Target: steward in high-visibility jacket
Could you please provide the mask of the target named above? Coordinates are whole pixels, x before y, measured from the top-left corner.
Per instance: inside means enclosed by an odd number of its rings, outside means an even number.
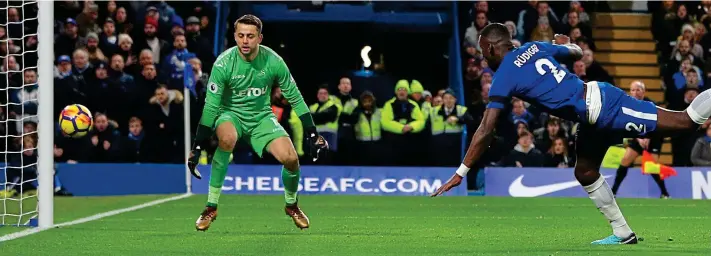
[[[395,87],[396,97],[390,100],[385,103],[382,110],[381,121],[383,132],[384,143],[395,149],[388,152],[389,156],[392,160],[387,162],[396,165],[407,165],[414,166],[423,162],[415,156],[426,149],[428,143],[424,140],[422,140],[416,135],[423,130],[425,125],[425,119],[417,103],[408,99],[409,87],[407,80],[399,80]]]
[[[461,105],[457,105],[454,93],[451,89],[447,89],[443,97],[443,105],[435,107],[432,111],[430,118],[431,128],[430,155],[434,163],[439,166],[458,166],[462,159],[462,138],[465,125],[470,125],[474,121],[471,115],[467,112],[467,108]]]
[[[323,86],[317,92],[318,103],[312,104],[309,108],[315,125],[320,135],[322,135],[329,145],[329,151],[337,152],[337,141],[338,119],[343,108],[330,98],[328,92],[327,87]]]
[[[351,96],[352,87],[350,78],[344,77],[339,80],[338,89],[338,95],[332,95],[329,97],[342,107],[342,111],[338,121],[338,138],[339,152],[337,156],[337,160],[338,164],[352,165],[357,164],[353,155],[357,154],[355,146],[356,142],[355,139],[354,128],[351,123],[345,121],[358,105],[358,99]]]
[[[422,84],[417,80],[412,80],[410,84],[410,97],[420,108],[423,115],[425,121],[425,125],[423,131],[417,134],[419,136],[418,140],[425,141],[429,141],[431,134],[431,125],[428,120],[432,110],[431,104],[425,100],[423,96],[424,88]],[[419,165],[432,165],[432,162],[427,160],[429,156],[428,152],[423,150],[424,151],[418,151],[416,155],[411,156],[416,159],[421,160]]]
[[[357,160],[358,165],[381,165],[385,162],[382,156],[385,148],[381,141],[382,130],[381,125],[382,110],[376,106],[376,99],[372,92],[365,91],[360,95],[359,106],[354,109],[351,115],[342,116],[343,122],[348,122],[354,127],[355,135],[354,139],[357,141],[354,145],[357,153],[348,156]]]

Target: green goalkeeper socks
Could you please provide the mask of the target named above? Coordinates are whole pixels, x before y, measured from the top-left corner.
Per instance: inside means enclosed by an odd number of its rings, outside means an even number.
[[[281,176],[282,174],[282,179],[284,186],[285,196],[285,200],[287,204],[292,204],[296,203],[297,199],[298,184],[300,174],[300,170],[297,170],[293,173],[288,170],[284,167],[282,167]]]
[[[217,206],[227,171],[227,166],[229,162],[231,153],[218,148],[215,152],[212,162],[208,198],[207,206],[213,207],[217,207]]]

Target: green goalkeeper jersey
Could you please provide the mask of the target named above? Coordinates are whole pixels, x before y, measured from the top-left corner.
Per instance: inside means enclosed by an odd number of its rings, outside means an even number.
[[[223,52],[215,61],[210,76],[205,104],[200,122],[204,126],[213,127],[216,119],[222,112],[230,112],[237,116],[242,125],[249,127],[255,127],[261,120],[273,116],[271,108],[271,90],[273,85],[278,85],[281,89],[283,94],[299,117],[310,112],[287,66],[282,58],[270,48],[260,45],[257,56],[251,61],[246,61],[240,57],[239,47],[233,47]]]

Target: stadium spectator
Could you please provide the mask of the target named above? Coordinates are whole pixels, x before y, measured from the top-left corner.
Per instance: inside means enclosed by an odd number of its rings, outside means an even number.
[[[351,122],[346,122],[347,116],[352,114],[354,110],[358,105],[358,99],[351,96],[352,88],[351,79],[344,77],[339,79],[338,90],[338,95],[330,95],[329,98],[342,107],[342,111],[338,119],[338,130],[337,132],[339,149],[338,162],[344,164],[356,164],[351,160],[354,160],[353,156],[355,153],[355,137],[354,128]]]
[[[191,16],[186,21],[185,31],[185,35],[187,42],[187,47],[188,51],[197,54],[195,55],[208,65],[204,65],[204,70],[208,71],[212,68],[212,64],[215,59],[213,52],[213,48],[211,44],[209,39],[202,35],[200,31],[200,21],[197,17]]]
[[[81,14],[80,14],[75,18],[79,28],[78,33],[79,37],[86,37],[90,33],[95,33],[97,34],[101,32],[101,29],[97,23],[98,17],[98,5],[93,3],[85,4],[84,8]]]
[[[119,7],[116,12],[115,16],[113,20],[115,21],[116,33],[119,34],[131,34],[133,29],[133,23],[129,22],[126,9],[123,7]]]
[[[682,28],[682,33],[678,40],[676,46],[672,50],[672,57],[678,60],[689,53],[693,55],[694,57],[699,59],[700,63],[704,62],[703,61],[704,52],[702,46],[695,39],[695,30],[693,26],[686,23]]]
[[[354,110],[351,115],[346,116],[345,122],[352,124],[354,128],[356,141],[355,146],[357,154],[348,156],[355,158],[357,165],[376,166],[385,164],[385,158],[383,157],[386,153],[381,142],[382,129],[381,128],[381,122],[382,110],[375,105],[376,99],[372,92],[366,90],[361,94],[358,102],[359,104]]]
[[[609,74],[594,58],[594,54],[592,50],[583,50],[584,54],[582,60],[586,67],[585,69],[588,80],[593,81],[599,81],[603,82],[614,83],[613,78]]]
[[[681,4],[677,6],[675,19],[673,20],[674,28],[675,31],[682,31],[684,25],[687,24],[691,23],[690,17],[689,17],[686,5],[685,4]]]
[[[518,142],[514,148],[511,152],[500,161],[499,166],[506,167],[543,167],[545,158],[543,154],[537,149],[533,143],[533,139],[531,133],[527,131],[522,131],[518,137]]]
[[[275,86],[272,91],[272,95],[271,99],[272,105],[272,109],[279,123],[293,139],[294,146],[298,156],[301,158],[305,155],[304,146],[304,136],[303,125],[286,98],[282,93],[281,88],[277,86]],[[274,164],[279,162],[270,154],[266,154],[270,156],[265,156],[265,158],[269,158],[270,162]]]
[[[416,102],[408,99],[410,88],[407,80],[399,80],[395,87],[395,97],[387,101],[383,106],[381,120],[381,126],[384,131],[383,135],[384,143],[391,145],[402,145],[402,149],[391,151],[392,159],[388,163],[396,165],[416,165],[422,162],[424,159],[414,159],[412,158],[424,150],[423,149],[427,142],[417,140],[418,134],[424,129],[425,125],[424,116]]]
[[[570,17],[571,13],[575,13],[578,17],[577,20],[582,23],[589,23],[590,21],[590,17],[588,13],[586,12],[582,6],[579,1],[574,0],[570,2],[570,8],[568,13],[564,14],[564,15],[561,20],[562,20],[563,25],[564,24],[570,25]]]
[[[167,41],[162,39],[158,37],[158,27],[159,29],[158,21],[155,17],[151,16],[147,16],[145,21],[144,28],[144,38],[141,40],[136,40],[136,49],[149,49],[153,56],[153,60],[154,60],[156,64],[160,64],[160,61],[164,59],[171,51],[171,47]]]
[[[76,48],[79,42],[78,30],[77,23],[73,18],[68,18],[65,23],[64,28],[64,34],[60,35],[56,40],[54,49],[55,55],[71,55]]]
[[[329,145],[329,151],[338,152],[337,141],[338,143],[338,119],[342,111],[342,106],[330,97],[328,90],[328,85],[325,84],[320,86],[317,93],[317,103],[312,104],[309,108],[315,125],[320,135],[322,135]]]
[[[537,137],[536,135],[535,145],[541,149],[545,150],[551,148],[554,144],[555,139],[560,138],[567,138],[567,135],[564,129],[561,128],[560,120],[557,118],[548,118],[545,128]]]
[[[519,20],[519,25],[523,25],[523,31],[518,31],[523,34],[524,38],[532,38],[534,29],[539,26],[540,21],[545,20],[540,18],[544,17],[547,18],[548,25],[552,30],[556,30],[559,26],[559,21],[557,17],[551,10],[548,3],[544,1],[529,1],[529,3],[537,5],[536,6],[534,11],[528,9],[524,15],[523,20]]]
[[[179,34],[174,37],[173,45],[174,49],[172,53],[168,54],[162,64],[162,72],[167,78],[169,89],[182,89],[184,86],[183,76],[184,68],[188,65],[187,61],[195,56],[195,54],[187,50],[187,43],[184,35]]]
[[[537,128],[537,124],[535,124],[536,120],[535,116],[527,110],[524,104],[524,101],[516,98],[512,100],[512,109],[511,114],[509,118],[510,124],[514,124],[516,120],[523,120],[527,123],[530,128],[529,130],[533,130],[533,129]]]
[[[439,166],[456,166],[460,163],[461,157],[461,150],[458,146],[461,142],[465,125],[473,125],[473,117],[467,113],[467,108],[456,104],[457,100],[454,91],[447,89],[443,97],[443,105],[432,109],[430,120],[431,130],[430,147],[429,145],[431,162]]]
[[[698,135],[694,134],[685,133],[681,133],[671,137],[672,150],[673,158],[673,166],[693,166],[690,160],[691,150],[695,142]],[[678,108],[685,109],[693,100],[699,93],[699,88],[686,88],[684,95],[684,99],[682,105],[677,106]]]
[[[538,20],[538,24],[534,29],[531,34],[530,41],[540,41],[549,42],[553,40],[554,32],[551,26],[550,25],[548,17],[544,16],[540,16]]]
[[[690,159],[694,166],[711,166],[711,126],[708,126],[708,122],[706,122],[705,127],[706,125],[705,134],[699,137],[696,141],[691,151],[691,159]]]
[[[591,28],[580,20],[578,12],[572,10],[567,13],[567,18],[562,26],[561,32],[565,34],[572,34],[573,30],[578,29],[578,34],[575,38],[571,36],[571,41],[575,41],[579,36],[583,35],[589,38],[592,37],[592,33]]]
[[[156,162],[171,163],[179,163],[183,158],[182,154],[183,122],[183,108],[182,104],[183,98],[182,90],[169,90],[166,85],[160,84],[155,92],[155,96],[149,100],[150,105],[145,111],[145,117],[140,119],[147,121],[144,124],[147,136],[152,137],[152,141],[154,141],[160,152],[156,152],[154,156]]]
[[[465,39],[468,44],[474,47],[478,52],[482,50],[478,44],[479,31],[489,24],[490,22],[487,16],[486,12],[477,11],[475,16],[475,20],[471,24],[466,30],[465,35]]]
[[[120,135],[115,123],[109,120],[105,114],[98,112],[94,114],[94,129],[87,135],[90,139],[91,145],[89,160],[89,162],[99,163],[110,162],[117,162],[118,151],[119,147]]]
[[[576,76],[577,76],[582,80],[586,82],[590,81],[587,77],[586,70],[586,66],[584,62],[580,60],[573,63],[573,70]]]
[[[89,61],[94,62],[98,62],[107,61],[107,58],[103,52],[99,47],[99,38],[97,34],[92,32],[91,32],[87,34],[87,38],[86,47],[82,49],[84,49],[88,53],[88,57]]]
[[[122,160],[129,163],[149,162],[152,155],[150,150],[149,141],[145,140],[145,133],[143,130],[143,123],[141,119],[135,116],[130,118],[129,123],[129,130],[128,135],[124,136],[121,142]]]
[[[113,19],[109,17],[105,21],[103,25],[103,29],[100,36],[100,41],[99,48],[107,55],[112,55],[117,50],[118,46],[118,39],[116,31],[115,24]]]
[[[556,137],[552,139],[552,143],[549,148],[549,149],[545,155],[544,167],[567,168],[574,167],[575,163],[575,159],[571,157],[568,148],[568,143],[566,139],[561,137]]]
[[[37,116],[38,110],[38,95],[37,72],[31,68],[24,71],[24,82],[21,89],[14,89],[11,91],[10,100],[13,104],[13,109],[11,110],[16,119],[22,120],[15,123],[18,131],[22,130],[24,123],[28,121],[35,122],[39,121]]]
[[[439,106],[441,106],[443,102],[442,97],[438,95],[436,96],[434,96],[432,100],[432,106],[433,108]]]

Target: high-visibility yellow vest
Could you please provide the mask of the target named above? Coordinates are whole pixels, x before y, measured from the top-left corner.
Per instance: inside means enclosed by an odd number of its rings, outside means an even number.
[[[340,98],[334,95],[329,96],[329,98],[339,105],[342,106],[342,113],[344,113],[348,114],[352,113],[354,109],[358,106],[358,100],[354,98],[352,98],[346,102],[342,102]]]
[[[338,110],[337,118],[331,122],[325,123],[326,124],[316,125],[316,127],[318,132],[326,132],[337,133],[338,127],[338,116],[339,118],[342,111],[342,107],[338,104],[336,104],[333,100],[329,98],[327,102],[319,107],[319,103],[312,104],[309,109],[310,109],[311,113],[316,113],[324,111],[330,107],[335,106]]]
[[[447,120],[448,116],[444,116],[443,106],[438,106],[432,109],[430,119],[431,121],[432,135],[437,135],[445,133],[462,133],[464,125],[456,123],[451,125]],[[455,105],[455,112],[457,117],[460,118],[464,115],[467,109],[465,106]]]
[[[432,114],[432,111],[433,109],[430,102],[425,101],[425,102],[422,103],[421,110],[425,119],[426,122]]]
[[[355,125],[355,133],[357,141],[376,141],[380,140],[381,136],[381,109],[376,109],[369,121],[365,114],[361,113],[359,116],[358,122]]]

